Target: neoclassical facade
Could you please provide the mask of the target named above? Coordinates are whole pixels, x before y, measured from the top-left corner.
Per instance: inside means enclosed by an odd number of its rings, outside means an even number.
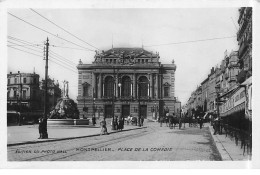
[[[125,117],[131,114],[134,116],[142,115],[147,118],[155,119],[166,110],[173,113],[175,110],[175,76],[176,66],[173,60],[171,64],[161,64],[159,53],[154,53],[147,51],[142,48],[113,48],[106,51],[96,52],[95,59],[92,64],[84,64],[80,61],[77,67],[78,71],[78,95],[77,99],[78,103],[78,108],[80,112],[80,118],[88,118],[93,116],[100,117],[124,116]]]

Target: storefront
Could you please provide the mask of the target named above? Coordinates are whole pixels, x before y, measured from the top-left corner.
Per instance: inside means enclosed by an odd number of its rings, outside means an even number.
[[[251,99],[251,94],[248,93],[248,89],[245,85],[241,85],[235,89],[234,90],[234,91],[226,96],[222,96],[223,101],[224,101],[220,106],[220,116],[223,123],[232,127],[242,130],[251,132],[251,128],[252,122],[250,115],[247,114],[249,103],[251,106],[251,101],[250,103],[248,102],[252,100],[248,98],[249,94]]]

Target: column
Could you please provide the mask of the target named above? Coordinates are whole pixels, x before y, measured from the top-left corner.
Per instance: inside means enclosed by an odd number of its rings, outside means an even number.
[[[96,97],[95,92],[96,94],[96,76],[94,72],[92,72],[92,97],[95,98]]]
[[[119,93],[118,92],[118,78],[119,80],[118,73],[115,78],[116,78],[115,85],[115,95],[117,98]]]
[[[148,85],[148,97],[150,97],[150,82]]]
[[[153,85],[152,80],[153,82],[153,74],[150,74],[149,79],[150,79],[149,82],[149,86],[150,90],[149,92],[151,99],[153,96],[153,90],[152,92]]]
[[[101,98],[102,90],[101,86],[102,88],[102,76],[100,72],[99,77],[98,81],[99,79],[98,86],[98,92],[97,95],[98,93],[98,98]]]
[[[136,74],[133,74],[133,97],[136,98]]]
[[[154,87],[155,85],[154,91],[155,95],[154,98],[158,99],[158,74],[155,74],[155,78]]]
[[[133,96],[133,83],[131,81],[131,96]]]

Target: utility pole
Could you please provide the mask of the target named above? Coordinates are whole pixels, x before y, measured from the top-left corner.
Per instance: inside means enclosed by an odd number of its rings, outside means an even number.
[[[20,71],[19,71],[20,85],[20,98],[19,102],[20,100],[19,105],[19,110],[20,114],[19,119],[19,126],[23,125],[22,124],[21,108],[22,96],[22,88],[21,75]]]
[[[47,87],[48,83],[48,57],[49,41],[47,37],[46,48],[46,57],[45,61],[46,59],[45,72],[45,86],[44,101],[44,117],[43,121],[44,119],[43,126],[44,130],[44,134],[43,134],[46,139],[48,138],[47,127],[47,105],[48,97],[47,99],[48,88],[47,90],[48,86]]]

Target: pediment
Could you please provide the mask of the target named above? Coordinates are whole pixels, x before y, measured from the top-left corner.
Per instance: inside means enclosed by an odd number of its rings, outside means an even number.
[[[91,85],[87,82],[85,82],[81,85],[84,86],[89,86]]]
[[[172,86],[167,82],[162,85],[166,86]]]

